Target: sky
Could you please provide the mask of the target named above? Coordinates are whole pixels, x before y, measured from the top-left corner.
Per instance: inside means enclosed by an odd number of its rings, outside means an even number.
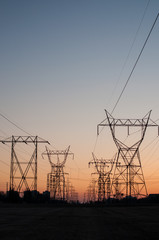
[[[153,23],[159,11],[159,0],[153,0],[83,0],[79,1],[75,0],[35,0],[31,1],[17,0],[0,0],[0,27],[1,31],[0,44],[0,113],[24,130],[34,136],[37,135],[51,142],[50,149],[64,150],[70,145],[75,159],[68,158],[65,169],[70,175],[70,179],[81,197],[86,190],[91,178],[91,173],[95,170],[88,167],[88,162],[92,160],[93,150],[98,157],[111,158],[117,150],[108,129],[104,129],[97,138],[97,126],[105,117],[105,109],[111,112],[125,84]],[[159,83],[158,79],[159,73],[158,63],[159,59],[159,19],[158,19],[136,68],[113,114],[117,118],[141,118],[152,109],[151,119],[155,120],[159,119],[159,106],[158,95]],[[157,130],[149,128],[142,144],[143,149],[148,146],[143,152],[143,158],[142,162],[149,193],[158,192],[159,182],[158,143]],[[0,189],[4,190],[9,179],[11,145],[0,145]],[[41,144],[39,148],[38,171],[38,188],[41,192],[46,189],[46,175],[51,169],[48,159],[42,159],[41,154],[45,149],[45,144]],[[0,116],[0,135],[2,139],[12,136],[25,136],[25,133]],[[154,140],[154,145],[148,144]],[[25,157],[23,151],[21,158]]]

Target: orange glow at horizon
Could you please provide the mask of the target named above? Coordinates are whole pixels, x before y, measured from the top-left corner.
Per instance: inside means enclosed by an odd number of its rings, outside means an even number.
[[[79,201],[83,201],[84,197],[84,194],[86,194],[90,183],[92,178],[91,173],[97,172],[93,166],[88,167],[89,160],[92,160],[92,156],[91,152],[84,148],[86,142],[81,140],[81,147],[83,143],[83,151],[79,152],[78,148],[76,146],[71,146],[71,152],[78,151],[78,157],[75,153],[74,159],[68,158],[65,165],[64,170],[65,173],[68,173],[68,178],[70,183],[78,194]],[[142,167],[147,188],[148,194],[155,193],[159,193],[159,167],[158,158],[159,154],[158,143],[159,142],[156,129],[152,131],[148,128],[144,140],[141,145],[140,152]],[[101,133],[98,139],[95,150],[95,155],[100,158],[110,159],[113,157],[112,153],[116,153],[117,149],[111,135],[110,128],[105,128]],[[1,155],[0,162],[1,166],[0,189],[2,191],[6,191],[7,183],[9,188],[10,167],[11,149],[11,145],[7,144],[0,144]],[[51,172],[51,167],[49,162],[47,158],[42,158],[42,154],[45,150],[45,146],[41,146],[39,143],[38,148],[38,175],[37,181],[38,191],[41,192],[46,191],[47,187],[47,174]],[[17,156],[20,162],[24,162],[29,161],[33,151],[34,147],[29,144],[22,144],[16,146]],[[131,142],[136,142],[141,133],[135,131],[130,132]],[[124,136],[127,132],[118,131],[119,136],[124,138]],[[130,143],[130,140],[126,138],[124,141]],[[97,173],[93,178],[98,178]],[[51,151],[52,145],[48,147]],[[23,191],[25,190],[25,186],[23,186]],[[91,150],[91,144],[89,145]],[[138,136],[133,136],[136,134]]]

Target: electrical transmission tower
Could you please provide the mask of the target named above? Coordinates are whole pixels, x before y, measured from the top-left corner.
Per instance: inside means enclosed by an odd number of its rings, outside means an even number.
[[[118,150],[117,158],[116,160],[114,174],[112,181],[112,191],[116,198],[125,197],[134,197],[139,198],[143,196],[147,196],[147,190],[145,181],[142,168],[139,150],[141,144],[144,138],[147,127],[159,127],[156,123],[151,120],[150,117],[151,111],[141,119],[114,119],[105,109],[106,115],[106,119],[100,123],[97,127],[98,135],[99,133],[99,127],[109,126],[112,134],[112,136]],[[138,128],[141,133],[136,142],[128,146],[117,138],[116,127],[127,127],[128,136],[130,136],[130,129]],[[121,132],[120,137],[121,139]],[[159,134],[159,129],[158,132]]]
[[[0,142],[4,144],[11,143],[11,155],[10,176],[10,190],[18,191],[19,193],[22,192],[23,184],[26,190],[36,190],[37,192],[37,163],[38,153],[37,155],[38,149],[37,150],[39,142],[40,143],[48,143],[49,145],[49,142],[42,139],[37,136],[13,136],[4,140],[0,140]],[[20,161],[18,156],[16,146],[23,143],[24,144],[32,144],[34,149],[29,161],[27,160],[23,161],[21,157]]]
[[[71,183],[70,188],[70,192],[69,201],[72,202],[77,202],[78,200],[78,194],[75,189],[73,185]]]
[[[88,185],[87,190],[87,202],[95,202],[97,199],[97,194],[96,185],[97,181],[94,179],[92,179],[91,183]]]
[[[67,187],[65,180],[65,176],[66,174],[64,171],[65,164],[67,159],[68,155],[70,155],[74,156],[74,154],[69,152],[70,148],[70,146],[65,150],[59,150],[55,151],[53,150],[49,150],[46,146],[46,150],[42,155],[42,156],[47,155],[49,161],[51,166],[51,173],[48,173],[47,176],[47,189],[50,193],[51,198],[59,200],[64,200],[66,199],[67,191],[66,187]],[[53,157],[55,162],[54,164],[53,162]]]
[[[93,160],[89,162],[89,166],[91,165],[95,165],[96,171],[96,172],[92,174],[98,174],[98,201],[104,201],[106,199],[110,198],[110,186],[111,182],[110,181],[110,176],[113,168],[114,160],[115,159],[107,159],[109,160],[103,159],[97,159],[93,153],[92,152]]]

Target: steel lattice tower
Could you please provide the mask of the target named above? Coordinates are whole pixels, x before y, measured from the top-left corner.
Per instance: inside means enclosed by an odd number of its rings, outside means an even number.
[[[97,180],[96,179],[92,179],[91,182],[87,188],[87,202],[94,202],[98,199],[98,195],[97,197],[98,193],[97,184]]]
[[[105,109],[106,115],[106,119],[99,124],[97,128],[98,128],[98,135],[99,133],[99,127],[109,126],[112,134],[113,139],[117,147],[118,151],[115,167],[114,174],[112,181],[112,192],[116,198],[127,197],[134,197],[139,198],[147,195],[147,190],[143,172],[141,162],[139,150],[141,144],[144,138],[147,127],[159,126],[154,122],[150,118],[151,111],[141,119],[114,119]],[[139,128],[141,131],[141,135],[138,140],[138,141],[129,146],[125,144],[116,137],[116,133],[115,131],[116,127],[127,127],[128,131],[128,136],[131,127]]]
[[[97,193],[96,195],[97,192],[96,190],[96,186],[97,180],[93,179],[92,179],[91,184],[91,201],[94,202],[95,202],[97,198],[96,197]]]
[[[37,151],[38,143],[48,143],[49,145],[49,142],[42,139],[37,136],[13,136],[10,138],[8,138],[4,140],[0,140],[0,142],[4,144],[9,143],[11,143],[11,155],[10,176],[10,190],[18,191],[20,193],[22,190],[23,185],[25,186],[25,190],[36,190],[37,192],[37,156],[38,158]],[[15,147],[21,143],[26,144],[33,144],[34,148],[34,149],[29,161],[22,161],[22,159],[19,160],[19,158],[16,152],[17,152]]]
[[[114,160],[112,159],[97,159],[93,153],[92,152],[93,160],[89,162],[89,167],[92,163],[92,165],[95,165],[96,171],[97,172],[92,174],[98,174],[98,201],[104,201],[106,199],[110,198],[110,176],[113,168]]]
[[[70,146],[65,150],[56,150],[58,151],[49,150],[46,146],[46,151],[41,155],[47,155],[49,161],[51,166],[51,172],[47,174],[47,189],[50,193],[51,198],[59,200],[66,200],[66,195],[67,191],[66,187],[67,187],[65,180],[65,175],[68,174],[64,172],[64,169],[65,165],[68,155],[72,155],[74,154],[69,152],[70,148]],[[55,159],[54,158],[55,163],[53,163],[53,156]],[[61,159],[62,157],[62,161]]]

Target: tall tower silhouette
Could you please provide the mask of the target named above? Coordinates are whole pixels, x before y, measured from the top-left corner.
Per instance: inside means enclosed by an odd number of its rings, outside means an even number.
[[[109,113],[105,109],[106,115],[106,119],[99,124],[97,128],[98,128],[98,135],[99,133],[99,127],[109,126],[112,134],[113,139],[118,150],[112,182],[111,188],[111,192],[116,198],[127,197],[134,197],[139,198],[148,195],[147,190],[143,172],[140,156],[139,149],[145,135],[147,127],[158,126],[155,122],[153,122],[150,118],[151,111],[146,114],[142,119],[116,119]],[[118,139],[116,135],[116,131],[115,131],[117,127],[127,127],[128,137],[130,133],[130,128],[138,128],[139,131],[141,131],[141,135],[137,141],[127,145],[119,139]]]

